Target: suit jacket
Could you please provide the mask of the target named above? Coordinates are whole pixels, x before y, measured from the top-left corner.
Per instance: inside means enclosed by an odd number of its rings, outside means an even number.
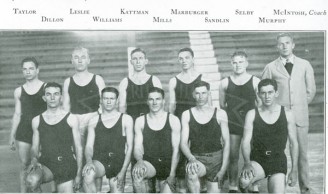
[[[309,126],[308,104],[312,101],[315,95],[316,88],[313,69],[311,65],[308,61],[295,56],[293,64],[294,63],[291,75],[289,75],[282,62],[280,58],[279,58],[268,64],[266,66],[262,74],[262,79],[269,78],[273,79],[277,81],[279,94],[278,101],[279,104],[287,108],[291,109],[294,114],[297,126]]]

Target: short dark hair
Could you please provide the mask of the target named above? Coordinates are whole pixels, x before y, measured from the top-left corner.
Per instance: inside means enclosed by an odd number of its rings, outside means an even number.
[[[102,89],[101,94],[102,97],[105,92],[110,92],[115,93],[117,98],[118,98],[119,94],[119,92],[116,88],[112,87],[104,87],[106,88]]]
[[[261,88],[265,86],[271,85],[273,86],[275,91],[277,91],[278,88],[276,80],[272,79],[264,79],[260,81],[258,85],[258,90],[259,92]]]
[[[131,58],[133,54],[137,52],[139,52],[143,53],[145,58],[147,58],[147,54],[146,53],[143,49],[139,48],[135,48],[137,49],[132,50],[130,56],[131,54]]]
[[[148,92],[148,97],[150,93],[152,93],[156,92],[161,94],[164,100],[165,96],[165,93],[163,89],[156,87],[151,87]]]
[[[44,87],[44,95],[45,93],[46,88],[55,87],[60,89],[60,93],[62,94],[62,86],[59,84],[55,82],[50,82],[46,83],[46,85]]]
[[[285,33],[281,33],[277,35],[276,39],[277,41],[282,37],[287,37],[291,38],[292,42],[294,42],[294,39],[291,33],[283,32]]]
[[[238,50],[236,51],[232,54],[231,59],[232,59],[237,56],[241,56],[247,59],[248,57],[247,53],[246,52],[241,50]]]
[[[207,90],[210,90],[210,84],[207,82],[201,80],[201,81],[196,82],[193,88],[195,91],[196,88],[205,86]]]
[[[39,66],[39,64],[35,57],[27,57],[23,59],[21,63],[21,65],[22,67],[24,63],[29,62],[33,62],[34,63],[36,68],[40,67]]]
[[[193,57],[194,57],[194,53],[192,49],[188,47],[184,47],[186,48],[183,48],[178,51],[178,55],[182,52],[189,52],[192,56]]]

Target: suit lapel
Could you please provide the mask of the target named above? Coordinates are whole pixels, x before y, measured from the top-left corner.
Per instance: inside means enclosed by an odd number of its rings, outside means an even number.
[[[288,73],[280,59],[278,58],[276,61],[276,65],[275,63],[278,72],[279,72],[286,77],[290,77],[289,73]]]

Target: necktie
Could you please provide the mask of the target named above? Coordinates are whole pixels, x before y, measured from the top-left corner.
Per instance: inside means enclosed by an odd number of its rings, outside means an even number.
[[[287,71],[289,74],[290,76],[292,71],[293,66],[294,65],[290,62],[287,62],[285,65],[285,67]]]

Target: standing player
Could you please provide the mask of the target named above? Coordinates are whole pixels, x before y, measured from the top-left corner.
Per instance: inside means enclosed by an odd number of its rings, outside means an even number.
[[[164,111],[164,92],[162,89],[154,87],[149,90],[148,101],[150,112],[143,116],[137,118],[135,126],[135,141],[134,154],[137,161],[133,169],[134,185],[136,192],[140,193],[153,192],[148,184],[148,180],[154,177],[160,182],[160,192],[165,193],[170,193],[175,192],[175,181],[176,169],[179,159],[180,125],[180,121],[176,116]]]
[[[133,148],[133,121],[130,116],[117,111],[117,107],[119,94],[116,88],[108,87],[102,90],[101,100],[102,114],[91,117],[88,127],[88,133],[86,146],[85,150],[86,164],[83,170],[84,183],[83,183],[84,191],[90,193],[101,192],[102,180],[104,174],[109,179],[110,191],[113,193],[123,193],[124,189],[125,175],[130,161]]]
[[[313,99],[316,92],[316,88],[313,69],[309,62],[294,55],[293,52],[295,45],[293,38],[290,33],[282,33],[277,36],[277,48],[280,54],[280,57],[266,66],[262,75],[262,79],[268,78],[277,80],[279,95],[277,99],[277,103],[289,109],[291,109],[294,115],[297,129],[297,136],[299,144],[298,172],[299,176],[299,184],[301,193],[310,193],[309,167],[307,154],[308,146],[309,117],[308,110],[308,105]]]
[[[229,154],[229,131],[227,121],[227,116],[224,110],[211,107],[208,103],[210,92],[210,87],[208,83],[200,80],[194,87],[193,97],[196,98],[197,106],[185,111],[182,115],[182,123],[181,142],[180,146],[183,153],[189,161],[186,167],[187,180],[187,184],[190,192],[195,193],[200,193],[200,183],[199,179],[206,176],[207,190],[208,193],[219,193],[223,185],[223,178],[228,166]],[[221,143],[221,137],[223,141],[223,147]]]
[[[106,86],[103,79],[101,76],[93,74],[88,71],[88,65],[90,64],[90,60],[89,53],[88,49],[82,47],[78,47],[73,50],[71,62],[75,67],[75,74],[71,77],[66,79],[64,83],[63,92],[64,101],[63,102],[63,106],[66,111],[76,114],[79,121],[79,128],[82,140],[83,147],[85,144],[85,135],[89,119],[93,116],[96,115],[99,107],[100,97],[101,90]]]
[[[241,139],[243,134],[243,130],[246,113],[250,110],[255,108],[256,100],[257,86],[260,80],[260,79],[247,73],[248,62],[247,55],[244,51],[237,51],[232,54],[231,61],[233,71],[233,75],[223,79],[220,83],[219,96],[220,94],[220,106],[226,110],[228,117],[228,123],[230,135],[230,158],[228,171],[229,173],[229,193],[238,193],[238,168],[239,154]]]
[[[262,105],[248,112],[246,116],[244,133],[242,141],[242,151],[244,159],[244,165],[240,179],[240,186],[242,191],[246,189],[255,182],[268,177],[268,193],[285,193],[286,178],[287,170],[287,159],[284,152],[288,137],[289,139],[291,149],[290,150],[292,161],[292,168],[288,177],[288,182],[290,186],[295,186],[297,179],[297,170],[298,146],[294,116],[292,112],[277,104],[276,101],[279,94],[276,81],[271,79],[264,79],[258,84],[259,91],[258,95],[261,100]]]
[[[20,177],[20,191],[24,193],[26,192],[25,179],[26,173],[26,169],[30,163],[31,157],[30,152],[32,141],[33,132],[31,124],[32,119],[46,110],[46,103],[42,100],[43,92],[43,87],[46,84],[38,79],[39,69],[39,65],[37,60],[33,57],[28,57],[22,60],[22,69],[23,73],[26,83],[20,87],[16,88],[14,92],[15,104],[15,111],[13,116],[12,127],[9,140],[9,145],[13,151],[17,147],[18,152],[21,164]]]
[[[29,173],[26,178],[26,184],[31,191],[41,191],[40,184],[54,180],[57,186],[57,191],[60,193],[68,192],[72,193],[80,188],[82,171],[82,149],[78,125],[78,121],[75,115],[69,113],[61,108],[62,89],[60,85],[51,81],[45,86],[43,99],[47,104],[47,110],[38,116],[34,117],[32,121],[33,134],[32,155],[33,158],[29,169]]]
[[[149,75],[146,71],[146,65],[148,64],[148,60],[145,51],[139,48],[135,48],[131,53],[131,61],[130,61],[133,66],[133,72],[131,76],[125,78],[120,82],[119,89],[120,95],[119,104],[119,108],[120,112],[129,114],[134,120],[141,115],[147,114],[149,112],[149,108],[147,104],[147,100],[149,89],[152,87],[157,87],[162,88],[160,80],[155,76]]]

